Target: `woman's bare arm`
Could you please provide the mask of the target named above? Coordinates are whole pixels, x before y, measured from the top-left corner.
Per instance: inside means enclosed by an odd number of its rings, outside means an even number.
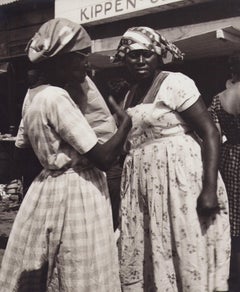
[[[129,132],[132,126],[132,122],[130,117],[128,116],[126,112],[121,109],[114,100],[113,98],[110,98],[109,101],[118,119],[119,126],[117,131],[106,143],[102,144],[97,143],[90,151],[85,154],[88,159],[95,165],[100,169],[104,171],[108,170],[112,165],[116,159],[122,152],[124,144],[127,138]]]
[[[202,140],[202,147],[203,169],[203,188],[198,200],[198,211],[201,213],[206,215],[214,213],[217,209],[218,205],[216,193],[217,185],[218,168],[220,149],[220,134],[211,118],[203,101],[201,97],[191,107],[184,111],[180,113],[182,117],[193,129]]]

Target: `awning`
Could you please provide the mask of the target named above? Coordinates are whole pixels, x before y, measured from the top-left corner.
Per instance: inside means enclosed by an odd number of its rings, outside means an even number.
[[[8,4],[19,1],[21,0],[0,0],[0,6]]]
[[[104,52],[93,53],[88,57],[88,61],[91,69],[97,70],[101,69],[114,68],[121,66],[118,64],[112,63],[111,58],[114,55],[115,51],[102,51]]]
[[[240,29],[235,27],[229,26],[230,27],[221,28],[210,32],[204,33],[187,38],[179,40],[174,43],[178,46],[181,51],[185,53],[185,59],[192,59],[208,57],[223,56],[228,56],[237,51],[240,51]]]

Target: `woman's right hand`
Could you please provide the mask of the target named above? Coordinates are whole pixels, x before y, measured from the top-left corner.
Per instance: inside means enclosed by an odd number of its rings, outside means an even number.
[[[115,116],[117,119],[117,124],[127,128],[130,129],[132,126],[132,122],[131,117],[125,112],[127,111],[122,110],[122,108],[117,104],[112,96],[109,96],[108,100],[110,105],[112,108],[115,114]]]
[[[207,217],[215,214],[219,212],[220,210],[216,193],[216,191],[215,189],[207,188],[203,188],[203,189],[198,198],[197,203],[197,211],[200,216],[205,216]]]
[[[109,103],[116,115],[117,120],[119,121],[119,125],[117,130],[110,139],[103,144],[98,143],[90,150],[85,154],[88,159],[97,167],[101,170],[106,171],[110,168],[122,152],[124,145],[125,141],[127,140],[128,134],[132,126],[132,121],[130,116],[123,110],[119,106],[112,97],[109,97]]]

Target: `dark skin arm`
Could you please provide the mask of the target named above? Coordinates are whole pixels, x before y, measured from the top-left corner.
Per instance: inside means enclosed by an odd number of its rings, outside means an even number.
[[[118,119],[120,125],[117,132],[113,136],[110,140],[103,144],[97,143],[89,152],[85,154],[86,156],[95,166],[104,171],[108,170],[112,165],[121,152],[123,147],[129,131],[132,125],[131,118],[123,111],[121,109],[111,97],[109,102],[115,112]],[[10,181],[6,189],[9,194],[16,192],[16,186],[15,179],[21,179],[23,175],[24,171],[24,167],[28,156],[28,150],[15,147],[14,156],[11,166],[11,176]]]
[[[197,204],[197,209],[199,214],[207,216],[219,211],[218,203],[216,194],[217,186],[218,165],[220,150],[220,135],[214,123],[211,118],[203,101],[201,97],[191,107],[184,111],[180,113],[181,117],[190,125],[196,133],[202,140],[203,175],[203,185],[202,190],[199,196]]]
[[[128,116],[126,112],[121,109],[117,104],[111,96],[109,99],[109,103],[113,109],[115,113],[118,120],[118,124],[119,126],[117,131],[106,143],[102,144],[97,143],[90,151],[85,154],[85,155],[95,166],[104,171],[108,170],[112,165],[116,159],[122,152],[124,144],[127,138],[129,132],[132,126],[132,122],[130,117]]]

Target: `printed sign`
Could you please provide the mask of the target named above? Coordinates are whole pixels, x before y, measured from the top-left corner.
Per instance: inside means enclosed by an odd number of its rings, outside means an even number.
[[[210,0],[104,0],[106,1],[88,0],[83,1],[81,0],[55,0],[55,17],[63,17],[71,19],[73,21],[84,24],[86,23],[101,22],[106,22],[114,18],[119,19],[128,17],[131,12],[133,16],[150,13],[155,9],[155,11],[158,11],[176,8],[183,6],[189,5]]]

